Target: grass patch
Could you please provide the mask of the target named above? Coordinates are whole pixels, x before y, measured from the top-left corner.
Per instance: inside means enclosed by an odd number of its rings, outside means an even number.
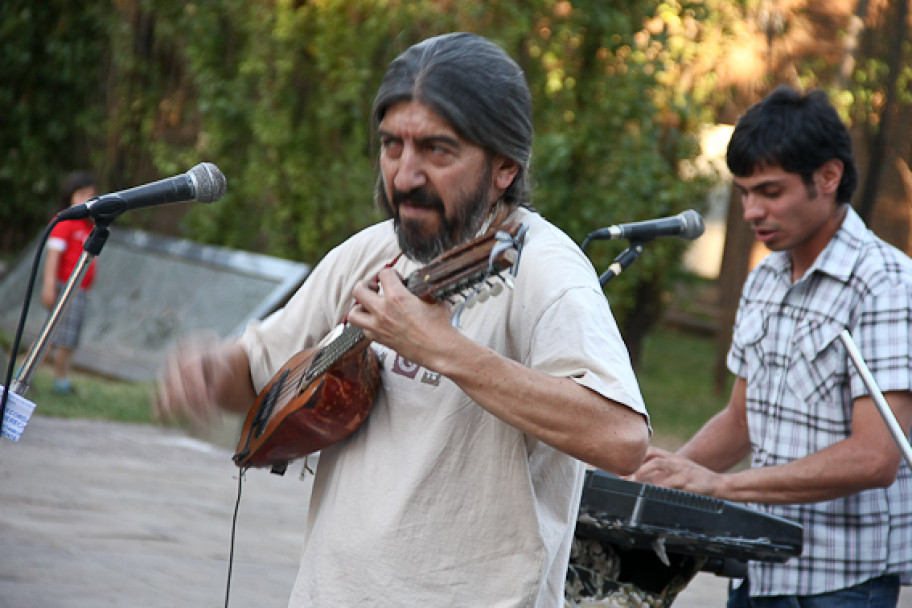
[[[731,385],[731,379],[719,395],[714,386],[715,344],[714,339],[661,327],[647,335],[644,347],[641,366],[637,373],[643,395],[651,417],[657,444],[666,443],[677,444],[689,438],[711,417],[727,404]]]
[[[150,397],[152,389],[152,383],[132,383],[108,379],[76,372],[71,374],[71,379],[76,390],[76,394],[60,395],[53,390],[53,376],[50,366],[40,366],[32,381],[31,386],[25,397],[36,404],[35,415],[53,417],[90,419],[137,423],[151,423]]]

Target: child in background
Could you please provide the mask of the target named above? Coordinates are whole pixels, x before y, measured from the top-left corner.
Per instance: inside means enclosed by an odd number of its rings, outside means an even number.
[[[47,245],[42,296],[42,305],[52,309],[82,254],[84,242],[95,225],[90,219],[62,221],[52,229]],[[70,394],[74,392],[69,376],[74,350],[78,344],[84,316],[88,290],[94,281],[95,265],[94,260],[86,273],[79,289],[75,291],[49,345],[53,351],[54,391],[61,394]],[[97,185],[93,174],[83,171],[77,171],[67,176],[61,185],[60,198],[60,210],[83,203],[97,195]]]

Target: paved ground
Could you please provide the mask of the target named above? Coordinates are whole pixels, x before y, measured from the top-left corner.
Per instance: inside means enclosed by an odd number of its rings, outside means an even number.
[[[19,443],[0,443],[0,601],[2,608],[95,608],[105,606],[156,608],[224,606],[232,515],[237,493],[237,471],[227,451],[196,440],[177,431],[148,426],[35,418],[31,421]],[[296,571],[297,556],[302,540],[300,521],[306,516],[308,486],[295,475],[278,476],[255,470],[246,476],[240,508],[230,606],[267,608],[284,606]]]
[[[227,450],[190,437],[179,431],[149,426],[62,420],[34,417],[19,443],[0,442],[0,608],[216,607],[225,605],[231,523],[237,492],[237,471]],[[230,607],[283,608],[295,575],[310,485],[299,478],[300,465],[292,466],[284,478],[259,470],[249,472],[243,485],[230,596]],[[709,608],[724,605],[726,579],[701,572],[675,601],[674,608]],[[912,608],[912,592],[906,591],[900,606]]]

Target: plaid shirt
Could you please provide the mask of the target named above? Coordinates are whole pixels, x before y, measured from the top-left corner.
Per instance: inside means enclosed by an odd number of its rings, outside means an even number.
[[[773,252],[751,272],[742,292],[728,363],[732,372],[747,380],[747,415],[752,447],[752,467],[781,465],[818,451],[850,436],[853,400],[868,393],[838,336],[847,327],[882,392],[911,390],[912,379],[912,263],[906,255],[888,245],[869,232],[851,207],[840,229],[801,280],[792,283],[788,252]],[[904,584],[912,583],[912,474],[904,462],[893,485],[886,489],[871,489],[840,499],[797,505],[755,505],[760,509],[804,525],[804,553],[783,564],[750,562],[751,595],[812,595],[846,588],[887,573],[901,574]]]

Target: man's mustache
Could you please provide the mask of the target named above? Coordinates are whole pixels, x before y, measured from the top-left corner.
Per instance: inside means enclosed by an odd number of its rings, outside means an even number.
[[[443,212],[443,206],[441,200],[424,187],[420,187],[407,191],[401,191],[393,188],[392,197],[394,208],[398,208],[403,204],[407,204],[418,207],[436,209]]]

